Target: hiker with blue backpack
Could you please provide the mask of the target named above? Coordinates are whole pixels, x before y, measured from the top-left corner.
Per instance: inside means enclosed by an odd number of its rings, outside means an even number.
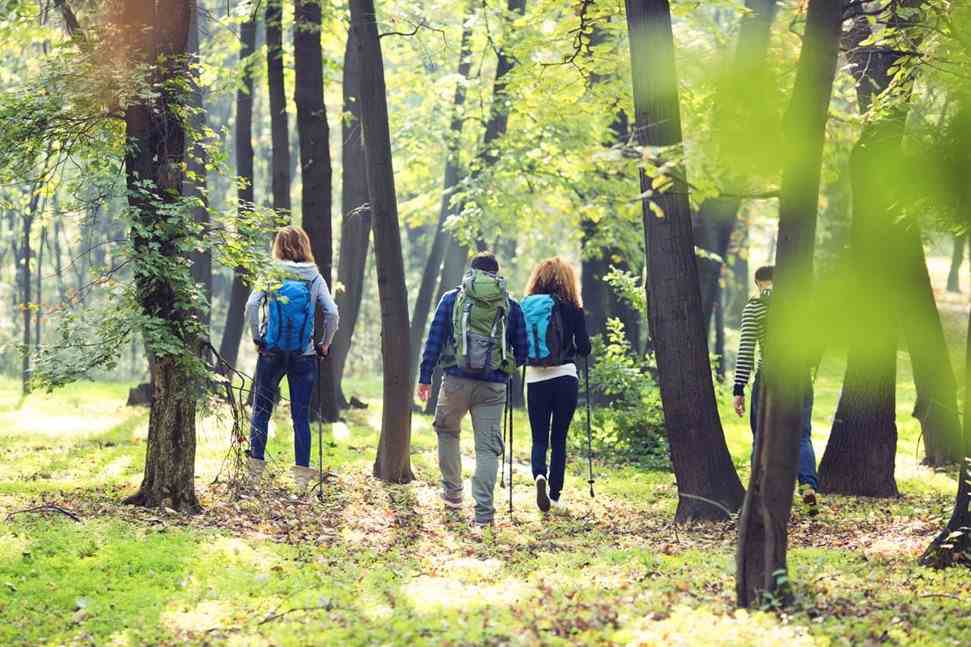
[[[459,440],[462,418],[471,413],[475,448],[475,470],[470,483],[475,506],[473,528],[478,531],[493,524],[495,512],[493,499],[500,458],[505,452],[502,426],[510,378],[526,360],[527,344],[523,313],[518,303],[509,297],[505,280],[499,273],[499,265],[493,253],[481,252],[473,258],[460,286],[444,294],[438,306],[427,337],[420,370],[418,396],[424,402],[430,398],[432,374],[436,367],[441,367],[444,375],[433,424],[438,436],[438,456],[442,479],[442,499],[447,509],[462,509],[463,503],[462,467]]]
[[[547,512],[553,507],[563,509],[562,493],[565,479],[567,435],[578,403],[579,379],[576,361],[578,357],[588,358],[591,348],[576,274],[571,266],[561,258],[555,257],[541,262],[531,274],[522,303],[526,323],[529,348],[525,377],[529,419],[532,432],[531,464],[536,488],[536,501],[540,511]],[[547,468],[547,454],[551,460]]]
[[[317,377],[318,358],[327,355],[339,323],[338,310],[327,285],[316,265],[307,233],[299,227],[286,226],[280,229],[275,236],[272,253],[275,262],[270,277],[271,285],[265,290],[254,290],[247,301],[245,314],[258,352],[248,466],[251,481],[257,482],[265,469],[264,457],[269,423],[280,381],[286,376],[289,386],[291,413],[294,429],[295,463],[291,472],[300,492],[305,491],[317,472],[309,468],[311,449],[310,414],[312,393]],[[314,327],[318,308],[323,312],[323,325],[318,344],[314,345]]]

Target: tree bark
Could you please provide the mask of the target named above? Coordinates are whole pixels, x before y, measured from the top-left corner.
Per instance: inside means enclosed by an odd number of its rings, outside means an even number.
[[[274,210],[281,216],[290,218],[291,200],[290,194],[291,182],[290,171],[291,163],[290,144],[284,75],[283,22],[282,0],[267,0],[265,16],[265,26],[267,53],[267,76],[271,130],[271,184]]]
[[[38,243],[37,266],[37,271],[35,295],[37,309],[34,316],[34,336],[33,343],[34,347],[33,352],[38,352],[41,345],[42,324],[43,314],[43,267],[45,247],[47,247],[47,228],[45,224],[41,229]]]
[[[324,99],[323,74],[323,59],[321,47],[321,5],[315,0],[295,0],[294,48],[295,66],[295,95],[302,181],[302,223],[309,237],[318,268],[328,286],[332,285],[333,251],[332,216],[332,167],[329,143],[329,130]],[[318,362],[319,389],[314,390],[311,409],[313,416],[331,422],[338,420],[338,408],[333,357],[329,355]],[[318,338],[323,329],[323,318],[318,314],[316,328]]]
[[[253,99],[254,85],[251,60],[256,48],[256,18],[255,14],[240,24],[240,38],[239,65],[244,68],[241,77],[241,85],[236,94],[235,149],[237,176],[237,208],[240,216],[253,209],[254,201]],[[250,290],[245,280],[245,268],[237,267],[234,271],[230,294],[227,316],[219,351],[222,358],[231,366],[236,366],[241,338],[245,324],[244,317],[245,306]]]
[[[170,267],[177,267],[186,230],[178,224],[181,216],[169,207],[181,199],[186,151],[186,134],[181,118],[187,98],[180,91],[188,74],[186,57],[192,13],[196,10],[194,1],[159,0],[151,3],[126,3],[122,16],[124,32],[130,34],[131,62],[151,65],[150,75],[157,84],[158,94],[131,102],[125,112],[127,145],[125,158],[128,198],[134,220],[130,235],[136,260],[134,272],[139,302],[145,317],[159,324],[152,334],[181,341],[187,353],[196,352],[199,340],[191,323],[194,310],[183,286],[190,276],[171,276],[169,269],[161,272],[148,264],[160,260]],[[147,507],[169,507],[182,512],[196,512],[200,509],[194,489],[196,377],[185,361],[170,351],[157,354],[153,373],[154,395],[151,407],[144,476],[140,490],[126,502]]]
[[[448,244],[436,295],[435,304],[439,303],[446,292],[459,287],[464,273],[469,253],[469,249],[450,237]],[[439,391],[442,379],[441,370],[436,368],[433,375],[431,394],[425,408],[425,414],[433,415],[437,406]]]
[[[348,400],[343,391],[342,382],[364,292],[364,281],[371,234],[371,215],[367,183],[367,172],[362,134],[359,89],[361,81],[361,69],[355,29],[348,32],[343,67],[343,112],[345,117],[342,121],[342,219],[338,274],[338,282],[343,288],[336,297],[341,317],[341,324],[332,347],[340,407],[348,407]]]
[[[790,106],[784,121],[782,141],[786,143],[783,160],[777,256],[776,287],[768,322],[764,371],[765,383],[756,434],[752,475],[739,522],[736,582],[737,603],[744,608],[758,604],[763,595],[777,595],[788,602],[787,571],[787,525],[790,517],[798,459],[802,408],[809,381],[809,342],[814,335],[806,317],[812,278],[812,261],[825,130],[839,50],[843,3],[826,0],[809,0],[806,27]],[[794,345],[793,340],[808,341]]]
[[[736,198],[709,198],[700,205],[694,221],[695,245],[718,258],[699,257],[698,268],[705,331],[709,330],[716,301],[721,293],[721,277],[741,201]],[[739,92],[734,81],[743,79],[757,88],[762,79],[761,73],[765,66],[772,25],[778,8],[776,0],[746,0],[748,12],[741,18],[737,45],[729,82],[723,83],[718,103],[725,104],[725,92]],[[721,105],[715,112],[716,130],[725,128],[730,120],[733,131],[743,131],[756,115],[736,115],[726,114],[725,106]],[[756,90],[751,96],[759,95]]]
[[[31,392],[30,373],[30,361],[32,309],[32,281],[31,258],[33,254],[31,243],[32,226],[37,214],[40,201],[39,185],[31,195],[29,200],[28,211],[21,219],[22,226],[20,251],[18,260],[21,264],[21,291],[22,339],[23,350],[21,372],[22,394],[26,395]]]
[[[395,483],[407,483],[414,479],[410,463],[411,417],[412,396],[411,392],[409,340],[404,336],[409,327],[407,296],[393,169],[383,62],[373,0],[350,0],[351,28],[355,30],[362,70],[360,94],[369,195],[372,208],[372,222],[382,324],[383,399],[382,426],[373,474],[379,479]]]
[[[197,65],[200,60],[200,34],[205,30],[201,22],[206,19],[198,4],[193,12],[189,34],[188,53],[193,59],[190,95],[190,139],[186,165],[188,174],[184,188],[184,195],[199,200],[199,205],[193,209],[195,223],[204,230],[210,226],[210,216],[208,208],[208,198],[206,146],[203,136],[207,123],[207,115],[203,93],[198,77]],[[192,277],[197,286],[201,287],[205,297],[205,303],[199,314],[202,323],[206,330],[206,341],[208,341],[211,323],[213,285],[212,252],[210,245],[205,244],[203,249],[192,255]],[[203,233],[200,240],[208,240],[208,233]],[[209,354],[206,348],[205,355]]]
[[[728,451],[717,410],[705,331],[703,325],[688,196],[682,186],[675,186],[643,201],[648,271],[648,319],[658,365],[660,390],[668,439],[680,498],[675,521],[681,523],[696,520],[727,518],[739,508],[745,494]],[[681,148],[682,140],[670,7],[667,0],[627,0],[626,5],[630,42],[637,139],[641,146],[656,148]],[[642,168],[640,176],[642,195],[666,178],[648,176]],[[684,178],[683,166],[673,175]],[[664,216],[654,215],[654,204]]]
[[[960,293],[960,268],[964,260],[964,253],[965,249],[968,245],[969,237],[965,234],[957,234],[953,236],[953,244],[951,261],[947,281],[947,292]]]
[[[463,127],[465,120],[464,106],[466,97],[466,88],[472,63],[471,44],[472,31],[471,16],[473,9],[472,4],[467,2],[460,45],[457,79],[453,98],[451,122],[446,137],[446,147],[443,184],[439,216],[414,305],[410,325],[410,372],[413,391],[416,381],[422,342],[432,305],[432,300],[437,284],[449,235],[445,230],[446,221],[455,211],[451,205],[452,195],[459,182],[461,170],[459,156],[461,148]]]

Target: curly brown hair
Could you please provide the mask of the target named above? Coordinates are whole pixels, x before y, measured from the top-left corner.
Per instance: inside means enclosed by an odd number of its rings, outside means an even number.
[[[583,306],[576,273],[570,264],[560,257],[554,257],[540,262],[533,270],[527,283],[526,290],[526,295],[543,294],[556,295],[560,300],[572,304],[578,308]]]
[[[285,226],[278,230],[275,237],[273,247],[273,257],[279,260],[301,263],[310,262],[314,264],[315,260],[309,238],[305,230],[299,227]]]

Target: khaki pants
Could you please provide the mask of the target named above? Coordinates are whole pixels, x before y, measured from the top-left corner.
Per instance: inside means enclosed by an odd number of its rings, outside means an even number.
[[[495,513],[493,499],[500,458],[504,452],[502,432],[502,420],[506,397],[507,385],[463,378],[446,375],[443,380],[433,425],[438,435],[438,452],[444,495],[451,500],[462,499],[462,470],[459,438],[462,418],[470,411],[474,432],[475,454],[475,470],[471,480],[473,498],[475,502],[475,520],[479,523],[491,523]]]

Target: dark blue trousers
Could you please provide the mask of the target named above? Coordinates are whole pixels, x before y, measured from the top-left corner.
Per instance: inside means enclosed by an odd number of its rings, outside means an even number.
[[[295,463],[300,466],[309,466],[311,448],[310,415],[311,398],[316,379],[316,360],[315,355],[277,352],[260,352],[256,371],[254,400],[250,439],[252,457],[263,460],[266,446],[269,420],[272,414],[276,392],[284,376],[288,378],[292,419],[294,428]]]
[[[818,488],[816,461],[814,450],[811,439],[812,425],[812,411],[814,402],[812,384],[807,388],[802,410],[798,481],[800,485],[808,485],[814,489]],[[757,373],[753,388],[750,415],[750,425],[752,429],[754,439],[756,433],[762,387],[761,373]]]

